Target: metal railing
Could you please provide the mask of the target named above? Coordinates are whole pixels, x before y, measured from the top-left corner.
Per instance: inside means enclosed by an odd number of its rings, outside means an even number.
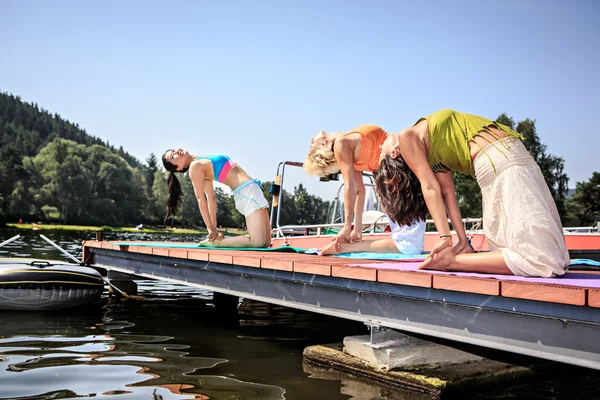
[[[275,191],[269,190],[273,195],[270,216],[270,221],[273,233],[275,237],[284,237],[286,231],[292,233],[302,233],[306,235],[310,235],[311,229],[317,235],[322,235],[324,230],[328,228],[333,228],[342,227],[345,225],[341,222],[341,218],[337,215],[340,202],[340,197],[344,182],[339,186],[334,199],[329,223],[306,225],[280,225],[281,205],[283,200],[285,171],[286,166],[299,167],[303,167],[303,162],[283,161],[278,164],[276,177],[274,185]],[[563,227],[564,233],[600,233],[600,221],[596,226],[584,227]],[[462,220],[465,231],[474,231],[480,228],[482,223],[482,218],[463,218]],[[384,226],[388,225],[388,220],[381,220],[367,225],[363,232],[368,231],[374,232],[377,226]],[[363,172],[362,175],[370,180],[370,183],[363,183],[367,187],[375,187],[372,174]],[[432,218],[425,221],[427,225],[434,225]],[[376,210],[380,210],[379,201],[376,204]]]

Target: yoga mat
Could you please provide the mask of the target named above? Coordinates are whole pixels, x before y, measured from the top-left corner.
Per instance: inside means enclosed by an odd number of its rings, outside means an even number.
[[[238,248],[224,247],[200,246],[197,244],[165,242],[116,242],[114,243],[110,243],[111,246],[139,246],[144,247],[167,248],[194,249],[219,250],[228,250],[251,251],[281,252],[305,253],[306,249],[287,246],[272,248]]]
[[[550,284],[565,285],[584,287],[600,288],[600,275],[596,274],[573,272],[568,272],[561,277],[548,278],[526,277],[510,275],[499,275],[478,273],[456,272],[447,272],[432,270],[421,270],[417,268],[420,264],[419,262],[405,262],[403,263],[351,264],[347,265],[367,268],[386,269],[402,271],[413,271],[424,272],[433,274],[452,275],[463,277],[471,277],[504,280]]]
[[[427,258],[427,254],[415,255],[410,255],[398,253],[385,253],[363,252],[359,252],[355,253],[346,253],[331,255],[328,257],[348,258],[353,259],[376,260],[392,260],[405,262],[406,261],[423,261]],[[315,247],[316,248],[310,248],[305,251],[306,254],[310,254],[319,255],[319,249]]]
[[[596,267],[600,267],[600,262],[598,261],[593,260],[589,259],[572,259],[570,265],[587,265]]]

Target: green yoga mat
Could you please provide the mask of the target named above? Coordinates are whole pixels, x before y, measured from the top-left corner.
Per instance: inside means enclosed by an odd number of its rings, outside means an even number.
[[[304,253],[307,249],[287,246],[272,248],[238,248],[224,247],[202,246],[196,244],[176,243],[139,242],[117,242],[109,244],[112,246],[140,246],[144,247],[167,248],[195,249],[218,250],[254,251],[279,252],[285,252]]]

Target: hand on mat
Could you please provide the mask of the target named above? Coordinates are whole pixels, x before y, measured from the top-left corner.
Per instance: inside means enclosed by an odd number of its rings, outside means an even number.
[[[350,235],[349,240],[352,243],[356,243],[362,241],[362,232],[357,230],[353,229]]]
[[[455,254],[459,254],[474,253],[474,249],[470,246],[468,242],[461,242],[459,241],[455,246],[454,244],[453,250]]]
[[[443,271],[449,271],[450,265],[454,262],[456,255],[451,247],[447,247],[437,252],[435,255],[431,255],[427,259],[418,266],[418,269],[425,269]]]
[[[335,241],[336,243],[341,242],[350,242],[350,240],[351,228],[347,228],[345,225],[338,233],[337,235],[332,238],[332,241]]]
[[[451,249],[453,242],[451,237],[443,237],[445,238],[440,238],[439,242],[436,245],[431,251],[430,256],[430,258],[434,256],[437,253],[444,249],[450,247]]]
[[[224,236],[223,234],[216,229],[208,229],[208,235],[207,239],[210,241],[215,241],[215,240],[219,241],[223,240]]]

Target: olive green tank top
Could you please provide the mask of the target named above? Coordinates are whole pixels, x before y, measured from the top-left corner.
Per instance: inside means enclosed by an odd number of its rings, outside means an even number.
[[[504,125],[482,117],[463,113],[448,109],[443,109],[418,120],[416,124],[423,120],[428,120],[430,141],[428,155],[428,161],[434,172],[445,172],[452,170],[475,176],[468,143],[481,131],[486,129],[494,138],[498,135],[487,128],[491,126],[503,131],[507,136],[523,140],[522,136],[517,132]]]

